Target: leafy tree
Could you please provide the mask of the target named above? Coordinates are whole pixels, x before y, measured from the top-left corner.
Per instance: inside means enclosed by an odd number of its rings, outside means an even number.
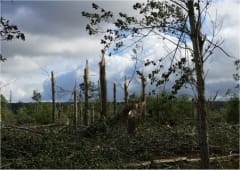
[[[113,12],[105,10],[98,5],[93,3],[92,6],[96,11],[96,13],[82,12],[82,15],[88,18],[90,22],[86,27],[86,29],[91,36],[98,33],[104,33],[103,39],[101,39],[101,42],[104,46],[102,52],[103,54],[108,48],[110,52],[126,48],[126,43],[129,39],[134,42],[132,45],[136,44],[146,37],[151,35],[160,36],[163,40],[167,40],[175,45],[175,49],[165,56],[161,56],[158,61],[152,61],[148,60],[145,65],[153,65],[157,67],[149,75],[150,81],[158,86],[163,85],[174,75],[176,79],[175,83],[172,88],[172,93],[176,94],[181,87],[188,83],[196,86],[197,96],[197,111],[199,119],[198,127],[201,163],[201,168],[209,168],[209,157],[207,128],[205,100],[205,95],[204,62],[212,55],[215,48],[219,48],[223,53],[229,56],[220,46],[223,41],[215,41],[215,30],[212,31],[213,35],[210,40],[208,35],[201,30],[205,20],[210,2],[209,0],[204,1],[196,0],[179,0],[161,1],[149,0],[145,3],[135,3],[132,8],[139,13],[138,17],[130,16],[127,14],[120,12],[118,16],[114,16]],[[176,56],[181,49],[192,55],[179,56],[179,60]],[[105,30],[100,30],[102,22],[109,23],[109,28]],[[170,56],[171,60],[170,65],[166,68],[163,61]],[[173,37],[177,38],[177,42],[176,42],[168,37]],[[158,78],[157,74],[161,74],[161,79]],[[168,70],[164,72],[163,68]]]
[[[41,93],[40,93],[35,90],[33,90],[33,95],[32,99],[37,102],[36,103],[35,109],[38,114],[39,107],[39,103],[41,102]]]
[[[32,99],[37,102],[40,102],[41,100],[41,93],[40,93],[35,90],[33,90],[33,95]]]
[[[10,25],[9,20],[6,19],[1,16],[0,23],[0,29],[1,41],[7,41],[11,40],[15,38],[23,40],[25,40],[25,35],[21,32],[19,31],[17,26],[13,24],[11,24]],[[0,61],[4,61],[7,59],[3,57],[1,53],[0,56]]]
[[[88,84],[88,91],[89,89],[88,94],[88,98],[91,99],[95,99],[99,97],[99,92],[98,92],[99,90],[97,86],[94,82],[89,81]],[[84,83],[80,83],[82,84],[79,84],[80,90],[80,97],[83,98],[83,94],[85,94],[85,88]]]

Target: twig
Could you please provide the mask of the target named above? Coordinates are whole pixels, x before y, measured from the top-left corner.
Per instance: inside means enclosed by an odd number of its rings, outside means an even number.
[[[208,42],[216,48],[220,49],[220,51],[222,51],[227,57],[234,58],[233,56],[232,56],[221,47],[220,45],[213,42],[207,39],[206,39]]]

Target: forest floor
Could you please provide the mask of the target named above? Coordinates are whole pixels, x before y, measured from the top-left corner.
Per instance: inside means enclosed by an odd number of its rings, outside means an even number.
[[[14,169],[19,168],[23,169],[27,168],[36,169],[59,169],[102,168],[183,168],[199,168],[199,149],[196,129],[194,125],[196,122],[189,120],[182,120],[183,123],[179,123],[172,127],[160,123],[155,120],[149,119],[140,122],[135,135],[128,135],[126,128],[126,123],[120,121],[112,120],[105,123],[99,122],[88,128],[79,125],[77,130],[72,127],[63,125],[25,126],[2,125],[1,132],[1,169],[9,168]],[[239,169],[239,125],[232,125],[221,122],[214,122],[209,122],[209,146],[211,161],[210,167],[214,169],[219,168],[230,169]]]

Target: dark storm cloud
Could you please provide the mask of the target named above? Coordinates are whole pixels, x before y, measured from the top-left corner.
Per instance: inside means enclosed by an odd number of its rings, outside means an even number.
[[[15,1],[11,2],[2,2],[2,15],[7,17],[22,28],[26,32],[34,34],[47,34],[51,36],[55,36],[70,37],[75,37],[81,35],[87,36],[85,31],[85,27],[88,22],[88,20],[82,16],[81,11],[93,11],[91,4],[91,1],[34,1],[36,2],[28,1]],[[103,1],[101,2],[94,2],[107,9],[114,11],[125,11],[131,7],[132,2]]]
[[[10,43],[6,42],[2,42],[2,53],[7,57],[12,57],[16,55],[31,56],[38,56],[42,55],[51,56],[60,56],[69,55],[73,56],[76,54],[70,54],[67,52],[61,53],[61,49],[59,53],[52,53],[44,49],[47,43],[51,44],[54,40],[56,42],[60,40],[70,42],[76,39],[86,39],[88,38],[97,40],[94,44],[101,42],[99,40],[100,38],[95,36],[89,37],[88,33],[86,32],[85,28],[88,22],[86,18],[82,16],[81,11],[93,11],[91,4],[91,1],[8,1],[6,2],[2,2],[2,15],[6,18],[10,20],[10,22],[16,24],[19,28],[26,36],[26,40],[24,43],[16,41]],[[125,11],[129,11],[132,7],[133,2],[107,1],[100,2],[96,2],[101,6],[105,8],[116,12]],[[87,42],[85,45],[89,45]],[[84,55],[86,55],[83,51]]]
[[[40,1],[34,2],[28,1],[24,2],[20,1],[21,2],[6,2],[2,4],[2,15],[10,19],[14,23],[18,25],[23,31],[32,34],[45,35],[69,38],[81,35],[81,34],[86,35],[84,29],[87,22],[85,18],[81,17],[81,11],[84,9],[88,10],[91,6],[91,2],[79,2],[75,1],[73,2],[63,1],[57,2],[59,1]]]

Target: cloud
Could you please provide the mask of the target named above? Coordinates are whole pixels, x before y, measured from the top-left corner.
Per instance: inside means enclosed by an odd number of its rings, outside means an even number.
[[[79,37],[68,39],[64,39],[60,37],[53,37],[46,35],[42,36],[38,35],[27,34],[26,37],[28,37],[26,41],[22,42],[23,41],[17,41],[9,42],[11,41],[3,42],[2,45],[2,54],[6,57],[8,58],[13,57],[16,55],[20,55],[28,57],[49,56],[57,56],[76,57],[81,56],[90,57],[97,56],[100,52],[101,46],[98,39],[91,37],[88,38],[84,37]]]
[[[102,47],[99,42],[101,35],[97,36],[89,36],[84,29],[88,21],[81,16],[81,10],[92,11],[91,6],[91,2],[87,1],[61,1],[39,1],[35,2],[27,1],[15,1],[11,2],[2,2],[2,15],[9,19],[11,23],[18,25],[20,30],[26,34],[26,41],[22,42],[17,40],[1,43],[2,51],[3,55],[9,59],[2,65],[2,74],[0,78],[1,86],[9,82],[12,82],[6,87],[2,88],[2,93],[8,98],[10,90],[14,91],[14,101],[22,100],[25,101],[31,101],[32,90],[38,89],[43,95],[45,100],[51,100],[50,79],[49,74],[53,70],[55,74],[57,85],[71,91],[74,85],[76,79],[77,83],[83,82],[83,70],[85,66],[86,58],[89,62],[90,72],[90,79],[97,83],[99,72],[100,51]],[[210,15],[214,18],[216,9],[218,9],[218,19],[223,21],[219,37],[225,40],[222,47],[237,58],[239,55],[239,37],[238,33],[240,28],[238,13],[239,1],[234,0],[232,1],[223,0],[214,2],[209,10]],[[234,83],[232,79],[232,73],[235,71],[233,65],[233,60],[225,57],[220,50],[216,50],[213,56],[207,61],[205,69],[207,74],[206,80],[207,84],[206,94],[209,95],[217,88],[221,89],[231,88]],[[123,90],[121,87],[125,76],[131,77],[134,69],[135,62],[132,58],[132,50],[106,57],[106,65],[108,88],[108,99],[112,100],[112,82],[118,82],[118,99],[123,100]],[[137,65],[137,69],[144,72],[146,76],[152,71],[153,67],[143,67],[143,60],[150,59],[157,60],[166,55],[175,46],[157,37],[151,36],[142,41],[144,50]],[[130,12],[131,6],[134,2],[130,1],[119,2],[109,1],[99,1],[98,3],[105,8],[116,12]],[[129,87],[129,93],[140,91],[140,82],[136,75]],[[59,96],[58,100],[64,99],[68,100],[71,96],[71,92]],[[167,65],[170,61],[166,60],[164,65]],[[135,16],[136,12],[131,12]]]

